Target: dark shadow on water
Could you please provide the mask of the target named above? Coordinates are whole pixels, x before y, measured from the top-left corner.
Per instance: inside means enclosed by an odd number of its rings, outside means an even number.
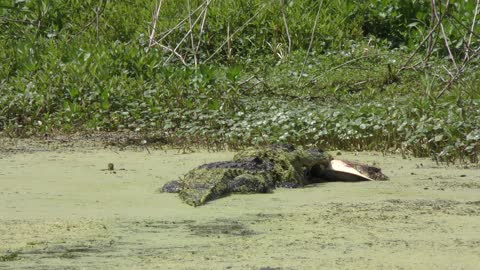
[[[250,229],[245,225],[237,220],[225,219],[217,219],[212,222],[201,224],[193,224],[187,225],[193,235],[202,236],[206,237],[215,235],[238,236],[249,236],[258,234],[258,233]]]

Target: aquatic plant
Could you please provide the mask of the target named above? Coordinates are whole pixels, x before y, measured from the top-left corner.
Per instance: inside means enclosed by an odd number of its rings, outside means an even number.
[[[467,160],[478,163],[479,143],[479,70],[478,6],[473,0],[451,4],[435,1],[262,1],[258,0],[224,1],[176,1],[174,6],[168,1],[87,1],[27,0],[23,1],[0,1],[0,132],[8,136],[32,136],[57,133],[109,131],[113,132],[130,131],[161,134],[171,144],[242,148],[246,146],[282,142],[317,145],[337,149],[395,151],[418,156],[430,156],[440,161]]]

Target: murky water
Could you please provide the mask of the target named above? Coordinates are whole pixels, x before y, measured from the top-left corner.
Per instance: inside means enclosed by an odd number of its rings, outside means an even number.
[[[183,204],[175,194],[160,194],[155,191],[168,181],[203,163],[230,159],[234,153],[200,151],[183,155],[175,150],[131,150],[73,147],[45,151],[6,153],[0,153],[0,269],[478,269],[480,260],[480,169],[440,166],[426,159],[413,159],[405,160],[398,156],[384,156],[376,153],[344,154],[338,158],[378,164],[392,180],[384,182],[324,183],[300,189],[278,189],[269,194],[233,195],[196,208]],[[106,170],[108,162],[115,165],[115,172]]]

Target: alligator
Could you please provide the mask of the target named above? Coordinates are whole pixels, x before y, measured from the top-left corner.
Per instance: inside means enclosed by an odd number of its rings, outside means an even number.
[[[350,177],[344,179],[331,169],[332,156],[323,150],[312,148],[306,149],[289,145],[273,145],[266,147],[244,150],[237,153],[231,161],[223,161],[204,164],[186,173],[181,179],[168,182],[161,188],[161,192],[178,193],[181,199],[186,203],[193,206],[199,206],[216,199],[227,196],[232,193],[268,193],[277,187],[295,188],[328,180],[345,180],[349,181],[369,180],[387,180],[388,178],[382,173],[380,169],[372,166],[351,163],[353,167],[359,170],[365,177],[358,177],[354,180]]]

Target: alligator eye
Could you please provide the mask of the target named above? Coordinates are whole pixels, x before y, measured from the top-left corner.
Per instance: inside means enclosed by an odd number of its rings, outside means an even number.
[[[255,157],[252,161],[258,164],[262,164],[263,162],[263,160],[258,157]]]
[[[303,167],[303,170],[304,176],[308,178],[309,177],[310,177],[312,172],[310,168],[306,167]]]
[[[310,175],[314,177],[322,177],[324,175],[325,171],[325,167],[321,164],[317,164],[310,168]]]

